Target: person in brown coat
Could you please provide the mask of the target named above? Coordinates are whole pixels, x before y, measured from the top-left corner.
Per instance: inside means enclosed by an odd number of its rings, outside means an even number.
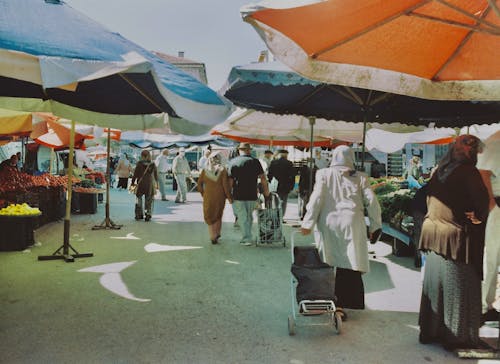
[[[427,202],[428,211],[423,221],[419,247],[425,254],[425,269],[419,317],[420,331],[419,339],[421,343],[439,342],[448,350],[481,348],[485,345],[479,340],[479,330],[481,318],[481,299],[482,255],[484,244],[484,230],[488,212],[488,193],[482,181],[480,173],[476,167],[477,155],[481,150],[481,141],[473,135],[462,135],[457,138],[447,154],[440,162],[428,185]]]
[[[203,198],[203,211],[204,219],[207,225],[212,244],[217,244],[218,240],[221,236],[222,217],[226,199],[232,204],[231,192],[227,170],[222,164],[222,159],[220,154],[216,153],[212,153],[208,158],[207,164],[203,169],[197,181],[197,189],[201,194]]]
[[[155,192],[159,187],[158,182],[158,174],[156,166],[151,160],[151,155],[149,151],[143,150],[141,153],[141,159],[136,165],[132,179],[132,185],[138,184],[135,192],[136,196],[135,213],[135,219],[140,221],[143,217],[143,206],[142,197],[144,194],[144,203],[145,221],[150,221],[152,214],[153,201]]]

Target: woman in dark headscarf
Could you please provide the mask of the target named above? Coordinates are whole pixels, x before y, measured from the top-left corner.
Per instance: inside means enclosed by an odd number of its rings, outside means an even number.
[[[447,350],[476,348],[484,346],[479,339],[479,331],[481,316],[481,299],[482,255],[484,243],[484,227],[488,212],[488,194],[476,165],[477,155],[481,150],[481,140],[471,135],[462,135],[457,138],[445,157],[440,162],[428,185],[427,207],[428,211],[423,222],[420,241],[420,249],[426,252],[426,262],[419,318],[421,343],[440,342]]]

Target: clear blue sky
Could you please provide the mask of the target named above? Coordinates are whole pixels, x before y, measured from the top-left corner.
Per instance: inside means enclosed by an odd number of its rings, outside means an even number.
[[[148,50],[158,51],[172,55],[177,55],[179,51],[184,51],[186,58],[205,63],[209,86],[217,91],[222,86],[233,66],[246,64],[257,60],[261,50],[265,50],[266,46],[251,26],[242,20],[239,11],[241,6],[254,2],[250,0],[64,0],[67,4],[105,26],[110,30],[118,33]]]

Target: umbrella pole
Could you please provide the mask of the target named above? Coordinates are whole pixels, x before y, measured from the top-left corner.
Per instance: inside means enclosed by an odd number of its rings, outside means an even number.
[[[64,224],[63,245],[56,250],[51,256],[39,256],[37,260],[50,260],[63,259],[67,262],[74,262],[74,258],[88,257],[92,257],[94,253],[86,253],[80,254],[69,244],[70,228],[71,205],[72,185],[73,168],[74,146],[75,122],[71,121],[70,143],[69,147],[68,164],[67,175],[68,179],[67,186],[67,190],[66,211],[64,220]],[[74,252],[70,255],[70,248]]]
[[[366,112],[363,118],[363,133],[362,146],[361,165],[361,171],[365,171],[364,163],[365,161],[365,153],[366,149],[365,145],[367,128],[367,119]]]
[[[110,162],[110,157],[111,133],[110,128],[108,128],[107,135],[107,155],[106,178],[106,193],[105,214],[105,218],[101,224],[93,226],[91,230],[112,229],[117,230],[124,226],[116,224],[111,220],[110,215],[110,183],[111,179]]]
[[[54,154],[54,150],[52,147],[50,150],[50,160],[49,169],[49,173],[52,174],[53,170],[54,156],[55,152]]]
[[[314,169],[313,148],[314,143],[313,136],[315,120],[315,117],[309,117],[310,129],[310,154],[309,167],[310,169],[309,178],[308,195],[310,196],[312,192],[312,185]]]

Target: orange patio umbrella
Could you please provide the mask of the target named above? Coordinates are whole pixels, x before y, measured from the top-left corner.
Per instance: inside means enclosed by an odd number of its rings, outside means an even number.
[[[500,0],[401,0],[395,1],[373,0],[297,0],[269,1],[245,7],[241,10],[244,20],[254,26],[275,57],[303,76],[318,81],[408,95],[428,99],[500,101]]]
[[[46,146],[55,150],[59,150],[69,148],[70,142],[70,136],[71,130],[57,122],[58,118],[51,114],[35,113],[36,116],[42,118],[42,120],[34,125],[30,137],[32,139],[37,143]],[[74,139],[74,146],[78,149],[85,149],[84,140],[93,138],[93,135],[88,135],[75,132]]]

